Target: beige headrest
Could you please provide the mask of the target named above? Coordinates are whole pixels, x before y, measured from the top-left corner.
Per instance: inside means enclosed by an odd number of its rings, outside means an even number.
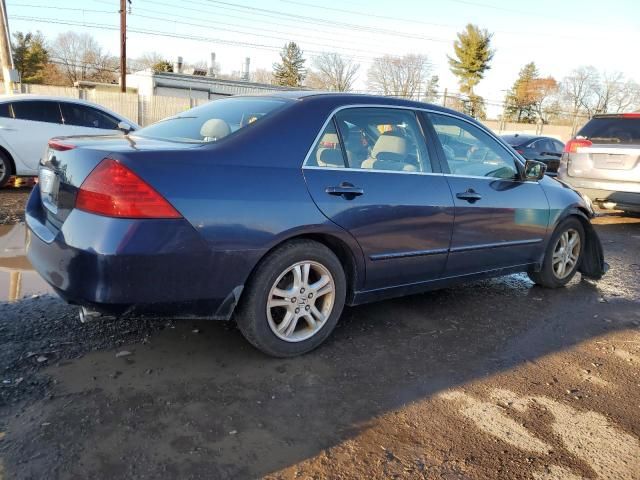
[[[318,166],[325,167],[344,167],[344,162],[341,151],[337,149],[327,148],[321,148],[317,150],[316,158]]]
[[[323,148],[338,148],[339,143],[339,139],[337,134],[333,133],[328,133],[324,134],[320,141],[320,147]]]
[[[231,130],[228,124],[223,120],[214,118],[206,121],[202,126],[200,130],[200,135],[203,137],[205,141],[213,141],[218,140],[230,134]]]
[[[408,148],[406,139],[402,137],[394,135],[386,135],[384,134],[379,137],[374,146],[371,153],[371,158],[378,158],[379,153],[392,153],[404,157],[407,153]]]

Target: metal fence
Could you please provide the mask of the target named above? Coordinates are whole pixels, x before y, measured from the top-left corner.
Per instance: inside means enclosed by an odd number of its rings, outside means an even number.
[[[144,97],[134,93],[125,93],[91,89],[42,85],[22,84],[22,93],[28,93],[59,96],[84,99],[103,106],[143,126],[151,124],[169,116],[185,111],[193,107],[206,103],[209,99],[180,97],[158,96]],[[527,123],[501,122],[497,120],[484,120],[484,124],[498,134],[518,133],[550,136],[565,142],[571,138],[575,127],[568,125],[531,124]]]

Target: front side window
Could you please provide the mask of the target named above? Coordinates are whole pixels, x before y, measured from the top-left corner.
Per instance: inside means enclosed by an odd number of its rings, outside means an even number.
[[[0,103],[0,117],[9,118],[13,118],[13,116],[11,112],[10,105],[9,103]]]
[[[117,130],[119,121],[110,115],[89,106],[66,102],[60,104],[65,125],[70,125],[102,129]]]
[[[335,120],[343,140],[349,167],[374,170],[413,172],[432,172],[431,165],[423,135],[414,112],[408,110],[388,108],[363,108],[344,109],[335,115]]]
[[[27,101],[13,102],[13,109],[16,119],[53,123],[61,123],[61,116],[59,106],[57,102],[49,101]]]
[[[514,158],[507,152],[505,148],[489,135],[474,125],[461,119],[442,114],[429,113],[428,116],[434,128],[442,146],[450,172],[455,175],[512,179],[517,178],[518,172]]]
[[[199,143],[208,143],[215,142],[268,116],[283,107],[290,102],[286,100],[273,98],[261,98],[238,97],[212,101],[202,106],[191,109],[181,114],[168,118],[137,131],[135,136],[164,139],[178,142]]]

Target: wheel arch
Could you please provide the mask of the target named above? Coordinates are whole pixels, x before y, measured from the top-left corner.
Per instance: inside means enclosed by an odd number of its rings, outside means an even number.
[[[323,245],[330,249],[340,261],[344,268],[347,286],[346,304],[351,304],[355,293],[363,282],[365,273],[365,268],[362,256],[358,260],[358,252],[354,250],[354,246],[349,244],[346,240],[335,234],[327,232],[303,232],[291,235],[281,239],[264,252],[247,277],[247,282],[252,278],[257,268],[269,254],[283,245],[292,241],[299,240],[309,240],[314,241]]]
[[[550,229],[549,240],[560,223],[569,218],[573,217],[578,219],[582,225],[585,235],[585,246],[582,260],[578,270],[585,276],[592,279],[600,279],[606,272],[609,266],[604,260],[603,248],[598,235],[590,220],[595,215],[584,207],[579,205],[575,205],[566,209],[556,220],[552,229]]]
[[[6,157],[9,162],[11,170],[11,175],[16,175],[17,173],[15,161],[12,155],[11,154],[4,146],[0,145],[0,154],[2,154]]]

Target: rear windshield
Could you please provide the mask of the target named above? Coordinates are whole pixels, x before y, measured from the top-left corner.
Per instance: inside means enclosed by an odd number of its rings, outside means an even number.
[[[504,141],[510,145],[515,146],[519,146],[529,141],[534,137],[526,137],[518,135],[504,135],[500,137],[504,140]]]
[[[578,136],[584,137],[596,144],[640,144],[640,118],[606,117],[600,118],[593,118],[578,132]]]
[[[137,136],[162,139],[181,142],[198,143],[209,143],[217,141],[249,125],[262,119],[287,104],[286,100],[271,98],[256,98],[238,97],[212,101],[205,105],[188,110],[183,113],[166,119],[139,130],[134,134]]]

